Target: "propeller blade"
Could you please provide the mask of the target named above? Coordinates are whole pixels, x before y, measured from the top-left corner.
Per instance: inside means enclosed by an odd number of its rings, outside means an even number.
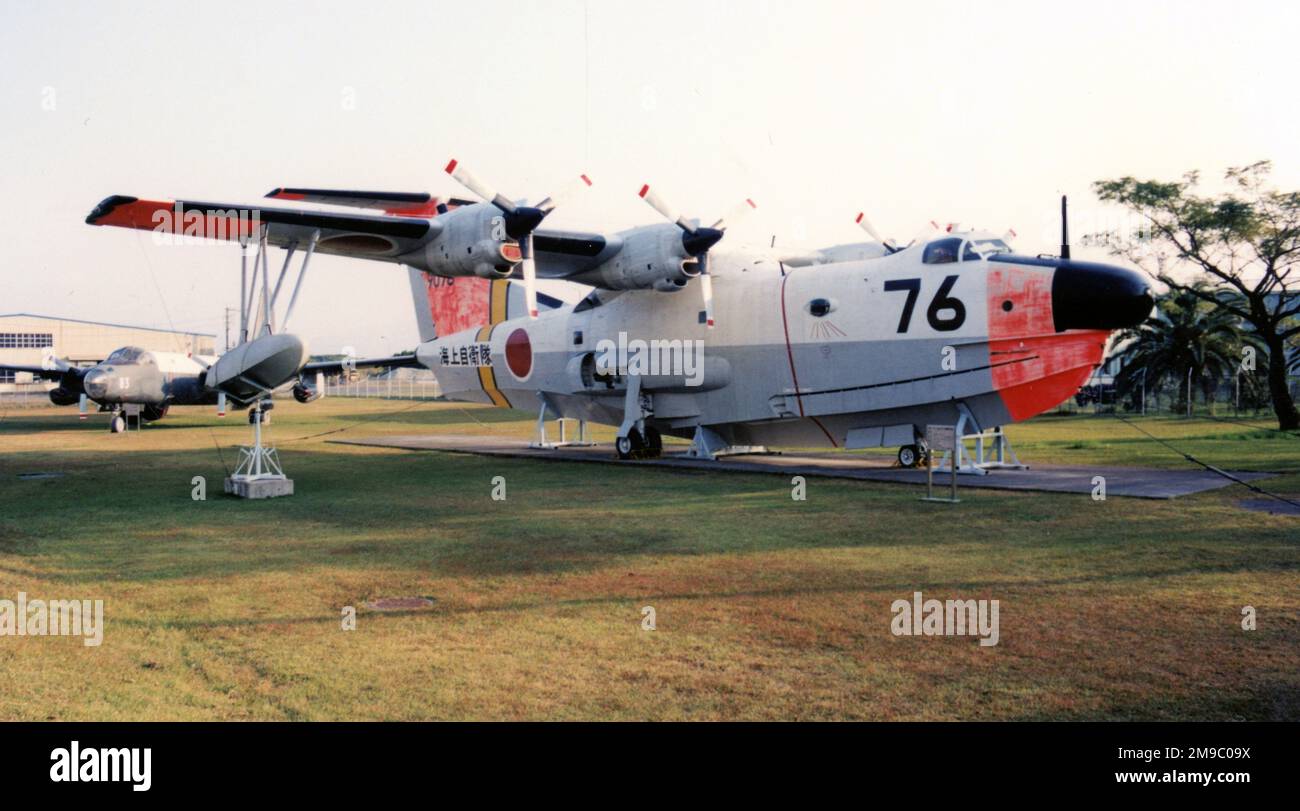
[[[591,187],[593,183],[589,176],[585,172],[555,195],[547,197],[537,204],[536,208],[548,214],[559,205],[569,200],[577,193]]]
[[[536,271],[533,250],[533,238],[530,232],[521,241],[520,245],[522,257],[521,262],[521,267],[525,292],[526,306],[530,319],[536,319],[539,313],[538,311],[536,285]]]
[[[885,244],[885,241],[866,216],[864,212],[859,212],[855,220],[856,223],[874,239],[877,243]]]
[[[515,205],[511,200],[498,192],[467,169],[459,164],[458,160],[452,159],[445,168],[446,173],[467,189],[483,200],[491,203],[503,211],[508,213],[514,211]]]
[[[713,306],[713,291],[711,277],[708,268],[708,258],[707,253],[700,257],[701,272],[699,278],[706,320],[707,329],[713,329],[715,324]]]
[[[87,396],[84,392],[79,395],[79,414],[78,419],[82,421],[87,420],[88,404],[88,400]]]
[[[690,223],[646,184],[639,190],[639,196],[664,217],[689,233],[694,233],[696,229],[694,225]]]
[[[730,210],[721,218],[714,223],[711,227],[718,230],[725,230],[729,225],[739,221],[751,211],[756,210],[757,206],[751,198],[746,198]]]
[[[943,230],[935,221],[931,220],[920,232],[909,241],[905,247],[909,247],[918,243],[923,244],[931,240],[935,235]]]
[[[1016,232],[1013,228],[1009,228],[1004,234],[1002,238],[1004,242],[1010,244],[1018,236]]]

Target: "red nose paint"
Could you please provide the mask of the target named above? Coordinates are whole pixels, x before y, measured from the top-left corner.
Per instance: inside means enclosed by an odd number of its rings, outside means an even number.
[[[1108,332],[1097,330],[1075,330],[1059,333],[1055,331],[1052,312],[1052,271],[991,265],[988,277],[988,315],[990,359],[993,385],[1003,399],[1012,420],[1021,421],[1059,405],[1077,392],[1103,358]]]

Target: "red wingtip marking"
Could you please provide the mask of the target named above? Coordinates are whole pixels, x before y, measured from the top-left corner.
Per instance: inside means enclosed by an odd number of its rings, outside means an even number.
[[[458,163],[457,159],[452,159],[445,168],[445,172],[449,174],[453,173]]]
[[[747,197],[746,202],[752,209],[756,209],[757,207],[753,200],[748,198]]]
[[[855,219],[855,223],[861,223],[864,217],[864,213],[860,212]]]
[[[593,185],[592,181],[585,173],[579,176],[583,182],[589,187]]]
[[[639,196],[643,198],[648,194],[649,188],[648,183],[642,186],[639,192]]]

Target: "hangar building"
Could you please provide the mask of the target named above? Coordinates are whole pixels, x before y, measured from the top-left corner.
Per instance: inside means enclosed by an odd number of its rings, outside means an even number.
[[[149,350],[204,355],[214,354],[215,336],[207,333],[187,332],[45,316],[24,313],[0,314],[0,364],[39,365],[45,355],[50,353],[75,365],[89,365],[104,359],[115,349],[124,346],[138,346]],[[0,371],[0,390],[13,390],[15,383],[27,383],[29,375]]]

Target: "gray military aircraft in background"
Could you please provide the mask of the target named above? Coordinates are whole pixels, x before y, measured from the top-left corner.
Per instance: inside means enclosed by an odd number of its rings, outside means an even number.
[[[310,402],[320,395],[312,382],[317,374],[337,374],[348,368],[418,366],[414,355],[402,355],[385,358],[304,363],[308,354],[303,341],[296,336],[284,334],[267,334],[242,344],[217,357],[148,350],[132,346],[120,347],[98,364],[79,368],[51,356],[40,366],[0,365],[0,370],[29,373],[38,378],[59,382],[48,394],[53,404],[62,406],[81,403],[84,415],[86,401],[95,402],[101,411],[112,412],[108,430],[116,433],[127,429],[125,405],[141,405],[140,418],[146,421],[162,420],[172,405],[222,405],[227,401],[235,411],[246,408],[270,392],[298,376],[292,395],[300,402]]]

